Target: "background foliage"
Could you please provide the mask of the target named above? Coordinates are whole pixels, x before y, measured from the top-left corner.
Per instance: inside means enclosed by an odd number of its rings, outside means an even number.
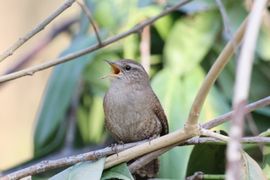
[[[108,65],[102,60],[107,59],[114,60],[125,58],[134,59],[140,62],[140,52],[139,48],[141,39],[140,34],[134,34],[123,40],[108,47],[87,55],[65,64],[55,67],[48,83],[39,112],[36,118],[37,122],[35,130],[34,143],[35,160],[57,152],[64,152],[73,153],[85,147],[94,148],[110,144],[112,140],[104,128],[104,118],[102,102],[110,81],[99,79],[110,72]],[[223,21],[218,8],[214,0],[208,1],[199,0],[192,2],[175,12],[159,20],[151,26],[151,63],[150,76],[152,86],[160,100],[169,120],[170,131],[182,128],[187,117],[189,109],[197,91],[205,75],[224,46],[231,34],[225,31]],[[116,0],[112,1],[100,0],[86,0],[87,4],[100,28],[102,40],[124,31],[134,26],[141,21],[162,11],[166,5],[151,1],[135,0]],[[198,171],[202,171],[208,174],[224,174],[225,161],[224,157],[225,145],[206,144],[193,146],[177,147],[160,157],[161,163],[160,177],[181,179]],[[233,59],[222,73],[209,95],[200,118],[200,122],[204,122],[230,110],[232,97],[236,61]],[[250,101],[255,101],[270,94],[269,84],[270,80],[269,67],[270,54],[269,50],[270,28],[263,24],[258,44],[250,91]],[[69,46],[60,56],[82,49],[96,43],[96,39],[91,29],[87,18],[82,14],[80,18],[80,27],[74,28],[73,37]],[[257,134],[266,130],[269,126],[270,108],[266,107],[253,113],[253,117],[248,120],[245,126],[245,135]],[[233,33],[247,14],[244,4],[233,0],[223,1],[229,16],[229,27]],[[267,174],[270,164],[269,147],[259,147],[255,145],[246,145],[245,150],[250,154],[245,156],[245,163],[252,163],[250,156],[256,160]],[[90,169],[94,167],[100,169],[94,176],[100,178],[104,162],[100,160],[94,164],[90,163],[84,163],[76,165],[56,175],[51,179],[76,178],[71,174],[82,169]],[[114,177],[125,179],[132,179],[124,164],[102,174],[104,179]],[[215,129],[228,131],[228,124],[223,124]],[[172,5],[178,1],[170,0],[167,5]],[[88,178],[94,174],[90,173],[82,175]],[[76,119],[75,128],[71,122]],[[44,176],[50,176],[54,173]]]

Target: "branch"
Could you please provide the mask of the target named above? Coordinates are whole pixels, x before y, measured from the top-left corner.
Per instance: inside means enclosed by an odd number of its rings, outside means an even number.
[[[243,46],[241,50],[238,62],[236,74],[236,78],[233,101],[234,111],[232,125],[229,132],[230,138],[229,144],[227,150],[227,160],[226,179],[230,180],[234,180],[241,179],[241,173],[238,172],[241,167],[241,145],[240,140],[242,136],[243,132],[243,124],[245,111],[245,107],[248,96],[249,90],[251,73],[253,61],[254,54],[257,38],[264,9],[267,3],[267,0],[261,0],[259,1],[254,1],[254,3],[250,14],[250,18],[247,25],[247,29],[245,35],[244,34]]]
[[[229,138],[228,137],[218,133],[213,132],[209,130],[201,128],[200,130],[201,136],[205,136],[215,138],[221,140],[225,142],[228,142],[229,140]]]
[[[0,62],[10,56],[20,47],[35,35],[45,28],[50,22],[51,22],[58,16],[73,4],[75,0],[67,0],[57,9],[49,16],[39,24],[32,30],[26,34],[22,37],[17,40],[14,44],[7,49],[1,54],[0,55]]]
[[[148,74],[149,74],[150,70],[150,55],[151,55],[150,51],[151,47],[150,48],[151,44],[151,40],[150,27],[148,26],[144,28],[141,33],[140,51],[141,53],[141,63],[142,65],[145,69]]]
[[[203,128],[210,129],[230,120],[232,118],[234,111],[231,111],[216,118],[209,121],[202,125]],[[266,97],[250,104],[246,106],[244,110],[246,114],[251,112],[255,110],[266,106],[270,104],[270,96],[269,96],[267,97]]]
[[[228,38],[231,39],[232,39],[232,33],[233,35],[231,28],[230,29],[230,24],[228,16],[225,8],[221,0],[215,0],[218,7],[220,11],[223,21],[225,32],[225,36],[226,34]]]
[[[21,58],[17,60],[16,59],[16,63],[6,70],[4,74],[8,74],[16,71],[23,67],[26,64],[35,56],[42,50],[53,40],[60,34],[63,32],[67,31],[69,27],[79,20],[77,19],[73,18],[75,19],[69,19],[61,24],[55,28],[53,28],[49,34],[42,40],[40,40],[38,44],[37,44],[28,52]]]
[[[228,141],[228,137],[225,136],[225,138],[220,134],[211,132],[211,133],[208,132],[204,130],[206,132],[203,134],[210,136],[214,136],[212,137],[195,137],[188,140],[182,143],[178,144],[178,146],[190,145],[207,144],[222,144],[226,145]],[[138,159],[129,165],[129,169],[131,173],[132,173],[141,168],[147,164],[172,148],[173,147],[168,147],[164,148],[146,155]],[[245,137],[241,139],[241,143],[250,144],[255,144],[253,143],[259,144],[264,143],[262,144],[269,145],[270,143],[270,137],[266,137],[257,136],[253,137]]]
[[[80,3],[78,0],[76,0],[76,2],[84,12],[87,16],[88,19],[92,26],[97,39],[99,45],[100,45],[101,47],[102,43],[101,39],[99,35],[99,31],[97,26],[93,18],[92,19],[92,14],[85,4]]]
[[[2,177],[0,177],[0,180],[13,179],[17,179],[25,177],[30,175],[34,175],[54,169],[69,166],[75,164],[79,162],[91,160],[95,160],[102,157],[115,153],[115,151],[120,152],[124,150],[141,144],[145,142],[149,143],[150,142],[144,140],[139,142],[126,144],[123,145],[119,145],[115,148],[108,147],[103,149],[82,154],[67,157],[59,159],[54,160],[44,161],[18,171],[16,171],[12,173]],[[203,144],[206,143],[225,144],[227,143],[223,141],[215,138],[209,137],[196,137],[189,139],[179,144],[180,146],[189,145]],[[270,138],[268,137],[257,136],[255,137],[245,137],[241,139],[241,142],[246,143],[261,143],[270,144]],[[248,106],[250,106],[257,103],[258,102],[255,102]],[[217,118],[213,120],[211,121],[216,121],[219,119]],[[201,127],[205,127],[206,123]],[[218,118],[223,118],[223,115]],[[161,151],[158,152],[162,152],[159,154],[165,153]],[[154,156],[153,160],[154,159],[158,156]],[[171,148],[169,146],[168,150]],[[268,103],[270,104],[270,100]],[[149,144],[152,144],[152,140],[151,143]]]
[[[41,162],[26,168],[20,170],[2,177],[0,177],[0,180],[6,180],[11,179],[13,180],[22,178],[30,175],[34,175],[54,169],[58,169],[57,168],[69,166],[75,164],[79,162],[92,160],[96,160],[102,157],[112,154],[114,154],[116,150],[112,147],[108,147],[103,149],[86,153],[67,157],[54,160],[50,160],[42,161]],[[126,149],[130,148],[136,145],[138,143],[128,143],[130,144],[126,144],[117,146],[117,151],[122,151]]]
[[[36,72],[43,70],[62,63],[69,61],[94,51],[102,48],[122,39],[134,33],[138,32],[143,28],[152,24],[159,19],[176,10],[187,3],[191,1],[192,0],[183,0],[175,5],[163,11],[158,15],[148,19],[140,23],[134,27],[127,31],[119,34],[104,41],[103,41],[102,45],[97,44],[74,53],[69,53],[71,54],[56,59],[54,60],[47,61],[46,63],[30,67],[20,71],[6,75],[2,76],[0,76],[0,83],[8,81],[19,78],[25,76],[32,75]]]
[[[209,121],[209,122],[203,124],[202,127],[201,132],[202,135],[210,136],[211,137],[216,137],[214,138],[201,138],[195,137],[188,140],[184,142],[179,144],[180,146],[183,145],[195,144],[208,143],[213,143],[226,144],[228,140],[227,136],[225,138],[215,134],[207,132],[206,129],[209,129],[210,129],[230,120],[231,120],[233,112],[229,112],[214,119]],[[132,163],[129,167],[130,171],[134,172],[142,167],[152,160],[155,159],[162,154],[174,147],[176,145],[172,145],[172,146],[164,148],[160,150],[156,151],[144,156]],[[270,96],[265,98],[264,98],[248,105],[245,108],[245,112],[248,113],[255,110],[259,108],[261,108],[270,104]],[[266,139],[260,137],[269,135],[270,131],[269,130],[258,136],[254,137],[250,137],[242,138],[241,141],[243,143],[270,143],[270,138],[266,138]],[[222,139],[224,140],[219,140]]]
[[[212,66],[205,78],[201,87],[200,88],[192,105],[185,128],[190,129],[195,128],[193,127],[197,126],[198,120],[203,104],[210,89],[217,78],[222,71],[225,66],[229,61],[234,51],[234,46],[240,44],[240,43],[242,39],[246,25],[247,19],[245,19],[237,31],[233,39],[229,41],[215,62]]]

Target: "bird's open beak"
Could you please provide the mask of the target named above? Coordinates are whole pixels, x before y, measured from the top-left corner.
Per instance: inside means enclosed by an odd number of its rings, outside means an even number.
[[[109,75],[108,76],[114,77],[118,77],[121,72],[120,68],[116,63],[106,60],[105,61],[111,66],[112,70],[112,73]]]

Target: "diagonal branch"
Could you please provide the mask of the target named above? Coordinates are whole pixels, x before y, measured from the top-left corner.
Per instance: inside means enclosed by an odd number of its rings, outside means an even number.
[[[51,22],[58,16],[73,4],[75,0],[67,0],[57,9],[49,16],[39,24],[32,30],[26,34],[22,37],[17,40],[14,44],[7,49],[1,54],[0,55],[0,62],[10,56],[20,47],[35,35],[45,28],[50,22]]]
[[[76,1],[76,2],[84,12],[87,16],[92,26],[97,39],[99,45],[100,45],[101,47],[102,43],[99,33],[99,29],[93,18],[91,13],[89,9],[86,5],[81,3],[77,0]]]
[[[19,78],[25,76],[32,75],[36,72],[49,68],[56,65],[61,64],[92,52],[102,48],[122,39],[134,33],[138,32],[146,26],[148,26],[152,24],[159,19],[165,16],[191,1],[192,0],[183,0],[175,5],[163,11],[159,14],[140,23],[134,27],[127,31],[119,34],[104,41],[103,41],[102,45],[97,44],[79,51],[70,54],[63,57],[58,58],[54,60],[47,61],[46,63],[30,67],[23,70],[12,73],[7,75],[1,76],[0,77],[0,83],[8,81]]]
[[[210,129],[230,120],[232,118],[234,111],[231,111],[216,118],[209,121],[202,125],[203,128]],[[264,107],[270,104],[270,96],[266,97],[250,104],[245,107],[245,113],[248,113],[260,108]]]
[[[51,32],[49,32],[47,36],[46,36],[35,45],[32,49],[19,59],[15,61],[15,63],[10,67],[6,70],[4,74],[8,74],[19,70],[20,69],[26,64],[30,62],[36,55],[46,47],[48,46],[50,42],[51,42],[60,34],[69,30],[70,26],[71,26],[78,21],[78,19],[72,18],[69,19],[58,26],[52,29]]]
[[[205,78],[202,85],[199,90],[193,103],[185,126],[188,130],[192,129],[197,126],[198,120],[203,104],[210,89],[217,78],[222,71],[225,66],[229,61],[234,51],[235,44],[239,45],[241,41],[243,36],[246,25],[247,19],[245,19],[237,31],[234,37],[225,47],[215,62],[212,66]]]

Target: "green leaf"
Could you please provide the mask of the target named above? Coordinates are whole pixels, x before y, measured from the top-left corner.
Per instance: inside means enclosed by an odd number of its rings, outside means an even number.
[[[124,39],[123,48],[123,57],[127,58],[128,59],[137,59],[137,55],[139,51],[139,41],[138,36],[134,34],[135,35],[132,35]]]
[[[63,171],[57,174],[50,178],[48,179],[51,180],[100,180],[104,166],[105,162],[105,158],[102,158],[94,162],[91,161],[79,163],[71,167],[70,167]]]
[[[120,164],[109,169],[103,172],[101,180],[115,179],[128,180],[134,180],[134,179],[130,172],[126,163],[121,163],[123,164]]]
[[[258,41],[257,51],[261,58],[265,60],[270,61],[270,44],[269,46],[270,38],[270,29],[265,26],[262,26],[260,35]]]
[[[226,145],[210,144],[198,144],[200,145],[195,145],[190,156],[187,169],[186,176],[190,176],[199,171],[203,172],[205,174],[224,174],[225,170],[225,159]]]
[[[200,67],[196,67],[180,79],[175,73],[168,68],[165,68],[161,71],[153,78],[152,83],[153,90],[155,91],[160,100],[168,119],[169,123],[169,127],[171,131],[183,128],[189,112],[191,106],[197,92],[204,78],[204,73]],[[161,177],[183,179],[185,176],[187,164],[190,152],[191,152],[192,146],[185,147],[176,148],[164,154],[161,158],[161,169],[160,171]],[[218,113],[225,112],[229,109],[225,106],[221,106],[224,104],[224,99],[219,95],[217,91],[212,91],[206,101],[200,118],[205,121],[209,119],[214,118]]]
[[[169,34],[173,24],[173,20],[172,16],[168,16],[170,15],[166,16],[160,19],[154,23],[154,25],[157,30],[159,34],[162,38],[164,40],[168,38]]]
[[[184,111],[186,114],[185,118],[187,118],[187,116],[189,112],[196,95],[205,77],[205,74],[200,66],[198,66],[184,76],[182,78],[182,82],[181,89],[183,89],[182,102],[183,100]],[[212,89],[207,96],[207,97],[203,105],[202,111],[199,118],[200,122],[205,122],[210,119],[214,118],[220,114],[222,114],[229,111],[230,110],[229,106],[225,103],[225,99],[224,98],[217,90],[215,86],[213,86]]]
[[[262,170],[256,161],[251,158],[246,152],[242,151],[241,156],[242,154],[242,166],[240,170],[243,174],[241,179],[253,180],[254,179],[266,179],[265,175],[264,175]]]
[[[61,132],[61,136],[55,139],[56,134],[60,134],[57,132],[65,130],[65,128],[59,126],[64,125],[65,115],[70,103],[73,93],[76,91],[81,74],[81,73],[84,68],[94,56],[94,53],[92,53],[78,58],[72,61],[55,67],[49,80],[39,113],[37,116],[37,124],[35,129],[34,144],[34,148],[35,156],[43,155],[56,149],[61,143],[63,139],[65,134]],[[63,52],[61,56],[74,52],[83,48],[87,47],[95,41],[95,37],[91,37],[82,35],[84,36],[77,36],[72,42],[69,48]]]
[[[182,85],[180,79],[172,72],[167,68],[165,68],[156,75],[153,80],[152,83],[153,90],[155,91],[163,107],[168,119],[169,123],[170,130],[175,130],[184,126],[185,119],[186,117],[186,113],[184,109],[185,104],[182,98],[183,93]],[[180,148],[175,148],[161,156],[160,161],[161,159],[160,168],[160,176],[166,178],[173,178],[182,179],[184,178],[186,166],[189,154],[191,150],[191,147],[182,147]]]
[[[104,27],[110,29],[110,32],[117,32],[121,27],[126,25],[127,20],[128,20],[135,14],[131,13],[135,11],[133,10],[138,8],[136,5],[137,1],[135,0],[125,1],[127,0],[117,0],[111,1],[97,0],[93,0],[96,6],[94,10],[94,18],[101,27]]]
[[[206,0],[208,1],[202,0],[195,0],[197,1],[192,1],[181,7],[180,10],[186,12],[188,14],[189,14],[205,11],[216,8],[216,4],[215,0]],[[177,0],[169,0],[169,2],[167,3],[174,4],[180,2]]]
[[[263,162],[263,170],[264,174],[268,177],[269,180],[270,176],[270,147],[269,145],[265,145],[263,151],[263,159],[264,157]]]
[[[215,39],[217,33],[220,27],[220,21],[219,17],[215,11],[210,11],[208,12],[200,13],[193,16],[188,16],[184,18],[177,21],[173,27],[171,32],[165,44],[165,50],[164,50],[166,65],[173,71],[177,73],[177,75],[181,75],[190,71],[196,66],[199,65],[200,62],[205,56],[211,47]]]
[[[247,15],[246,7],[244,7],[244,3],[240,3],[236,1],[232,1],[231,5],[227,8],[227,12],[229,21],[230,24],[229,24],[232,31],[232,33],[236,32],[236,31]]]

